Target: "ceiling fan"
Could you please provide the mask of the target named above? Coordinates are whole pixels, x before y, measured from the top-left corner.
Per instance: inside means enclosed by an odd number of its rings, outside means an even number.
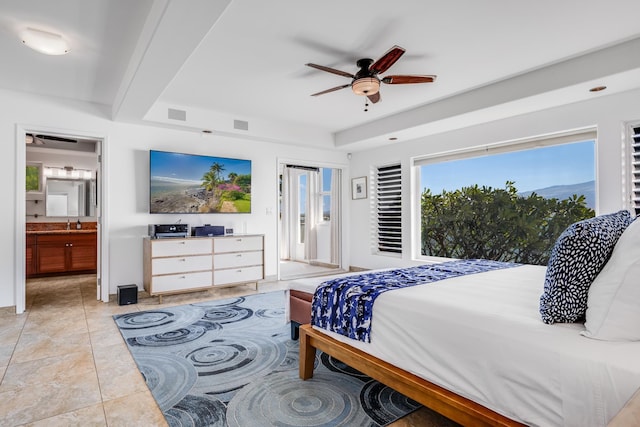
[[[401,84],[430,83],[436,80],[436,75],[391,75],[383,77],[378,76],[386,71],[405,53],[405,49],[399,46],[395,45],[375,62],[369,58],[363,58],[358,60],[356,64],[359,68],[355,75],[347,72],[324,66],[311,63],[304,64],[310,67],[353,79],[351,83],[339,86],[316,93],[310,96],[317,96],[349,87],[351,87],[353,92],[358,95],[365,96],[373,103],[378,103],[381,99],[379,90],[381,82],[387,84]]]

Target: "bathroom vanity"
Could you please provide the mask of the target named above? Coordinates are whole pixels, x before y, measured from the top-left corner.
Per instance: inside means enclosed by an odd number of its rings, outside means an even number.
[[[47,226],[40,226],[36,223],[29,223],[26,232],[26,277],[33,277],[64,274],[91,273],[96,273],[97,265],[97,232],[94,223],[82,223],[83,229],[66,229],[66,223],[39,223]]]

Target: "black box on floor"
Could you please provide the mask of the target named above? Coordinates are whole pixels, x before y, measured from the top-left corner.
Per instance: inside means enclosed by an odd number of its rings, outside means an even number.
[[[121,305],[137,304],[138,294],[138,289],[137,285],[133,284],[127,285],[119,285],[117,288],[117,292],[118,304]]]

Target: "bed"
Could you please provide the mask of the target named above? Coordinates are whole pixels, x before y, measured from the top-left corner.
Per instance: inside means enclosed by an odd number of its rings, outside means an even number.
[[[327,278],[308,278],[290,282],[289,310],[295,335],[295,325],[300,323],[300,377],[305,380],[312,376],[316,348],[327,353],[452,419],[464,425],[601,426],[607,425],[640,388],[640,336],[622,337],[589,337],[585,322],[556,322],[548,325],[541,321],[540,296],[547,291],[547,267],[523,265],[516,267],[478,273],[382,293],[374,303],[370,342],[355,340],[310,324],[312,295]],[[623,295],[630,313],[635,313],[639,296],[633,283],[640,272],[640,222],[614,238],[617,252],[611,249],[591,286],[589,298],[595,300],[598,292],[615,281],[618,286],[615,291],[605,288],[609,294]],[[595,301],[589,308],[596,319]],[[624,270],[624,280],[619,280],[620,270]],[[618,237],[625,247],[617,248]]]

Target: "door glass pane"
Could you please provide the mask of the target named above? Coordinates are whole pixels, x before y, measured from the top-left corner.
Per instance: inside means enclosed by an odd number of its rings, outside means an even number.
[[[331,196],[329,195],[326,195],[322,196],[322,209],[323,221],[330,221],[331,219]]]
[[[321,169],[322,177],[322,192],[330,192],[331,190],[331,182],[332,172],[333,170],[329,168],[323,168]]]

